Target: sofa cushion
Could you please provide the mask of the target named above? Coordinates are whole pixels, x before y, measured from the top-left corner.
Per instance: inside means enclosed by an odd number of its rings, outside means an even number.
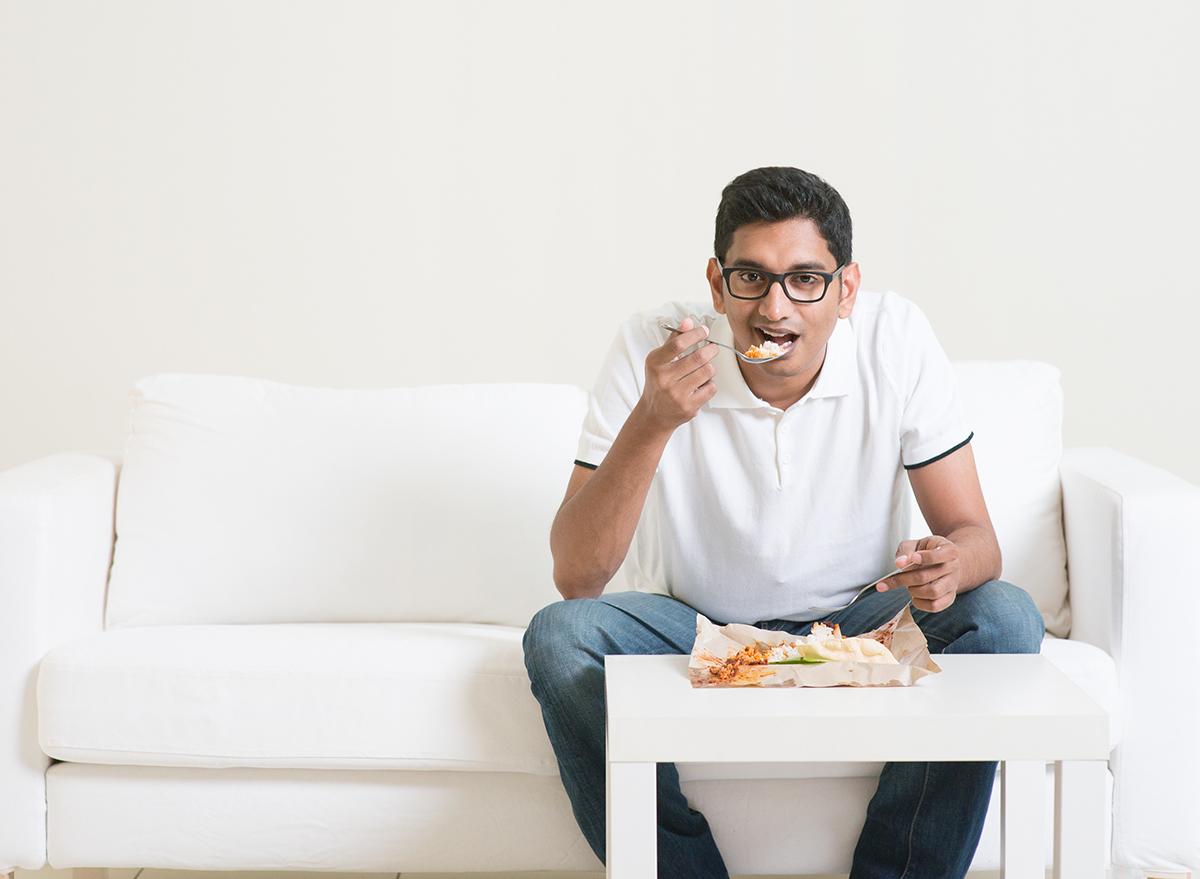
[[[535,611],[556,599],[547,534],[570,473],[587,396],[580,388],[555,385],[477,385],[371,390],[303,388],[250,378],[160,374],[137,382],[117,506],[117,541],[106,609],[107,627],[186,623],[357,622],[478,622],[524,626]],[[956,363],[962,403],[975,433],[972,447],[1004,557],[1004,577],[1030,592],[1053,635],[1068,634],[1067,582],[1059,481],[1062,403],[1058,369],[1039,362]],[[914,502],[914,537],[929,533]]]
[[[158,766],[452,769],[556,774],[557,767],[524,666],[520,628],[469,624],[300,624],[134,627],[108,631],[56,648],[43,657],[38,676],[39,742],[47,755],[64,761]]]
[[[1003,556],[1003,578],[1028,591],[1041,613],[1048,632],[1059,637],[1068,636],[1070,624],[1067,590],[1066,551],[1062,520],[1061,486],[1059,469],[1062,451],[1062,395],[1059,370],[1051,365],[1030,361],[962,362],[955,364],[960,399],[974,435],[972,445],[983,491]],[[931,533],[913,500],[911,536],[918,537]]]
[[[107,628],[159,624],[313,622],[476,622],[524,626],[537,610],[556,599],[547,534],[570,474],[587,395],[576,386],[488,384],[369,390],[307,388],[248,378],[194,375],[160,375],[137,381],[117,502],[115,555],[106,610]]]
[[[364,768],[485,771],[557,774],[557,765],[525,672],[520,628],[466,624],[301,624],[134,627],[109,631],[58,647],[43,657],[38,678],[39,741],[45,754],[63,761],[127,765],[348,769]],[[1116,678],[1110,657],[1091,645],[1047,638],[1044,652],[1101,704],[1116,706]],[[748,777],[765,771],[766,777],[857,776],[879,771],[876,764],[797,764],[777,768],[691,764],[679,767],[683,778]]]

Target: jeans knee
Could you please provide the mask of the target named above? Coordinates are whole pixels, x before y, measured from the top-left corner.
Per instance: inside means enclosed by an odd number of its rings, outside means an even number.
[[[978,645],[980,652],[995,653],[1039,653],[1045,631],[1043,619],[1033,600],[1025,590],[1005,581],[993,580],[983,584],[967,594],[979,593],[975,598]]]
[[[525,665],[531,681],[537,682],[567,672],[579,664],[579,660],[596,655],[596,645],[592,642],[599,629],[594,624],[599,602],[593,599],[570,599],[556,602],[539,610],[530,621],[522,640]],[[603,663],[602,651],[599,662]]]

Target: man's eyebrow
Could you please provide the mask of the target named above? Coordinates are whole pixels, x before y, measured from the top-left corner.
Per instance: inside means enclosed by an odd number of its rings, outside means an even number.
[[[828,271],[820,262],[811,261],[793,264],[787,271],[809,270]],[[730,263],[730,265],[737,266],[742,266],[755,269],[766,270],[762,264],[752,259],[739,259]]]

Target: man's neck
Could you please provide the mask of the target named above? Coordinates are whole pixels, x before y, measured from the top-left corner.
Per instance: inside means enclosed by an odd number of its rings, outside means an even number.
[[[789,377],[780,381],[763,381],[766,376],[756,375],[751,371],[761,368],[754,365],[738,362],[743,378],[754,395],[776,409],[786,410],[804,398],[814,385],[820,373],[828,353],[828,342],[822,352],[820,360],[809,370],[800,375]]]

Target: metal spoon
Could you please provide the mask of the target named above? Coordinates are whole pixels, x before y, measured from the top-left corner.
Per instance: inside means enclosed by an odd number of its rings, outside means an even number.
[[[710,339],[705,339],[702,343],[712,344],[724,347],[734,352],[739,359],[744,362],[754,364],[763,364],[768,363],[783,356],[782,354],[758,358],[748,356],[739,350],[730,345]],[[686,332],[665,322],[660,322],[660,327],[673,333],[681,333]]]
[[[879,585],[883,581],[897,574],[907,572],[921,566],[919,563],[911,563],[905,567],[896,569],[888,573],[876,580],[862,587],[852,600],[847,604],[840,607],[832,607],[810,608],[806,610],[806,614],[815,612],[820,615],[827,615],[844,609],[848,607],[856,601],[868,590]]]

